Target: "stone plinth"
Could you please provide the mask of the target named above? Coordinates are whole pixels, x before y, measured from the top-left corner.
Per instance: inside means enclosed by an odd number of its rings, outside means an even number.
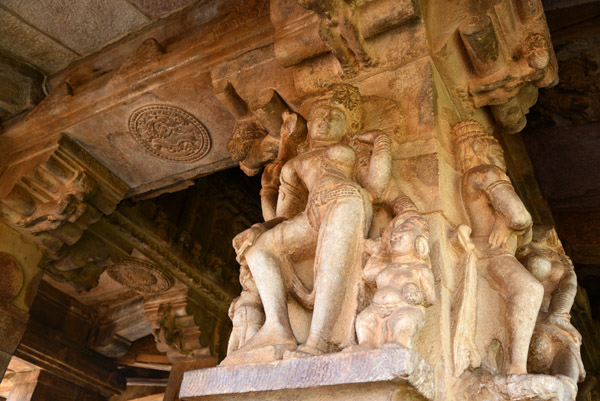
[[[427,400],[433,398],[434,386],[434,376],[432,367],[415,351],[402,348],[389,348],[378,350],[355,352],[345,352],[314,357],[244,365],[219,367],[185,372],[179,398],[186,401],[201,400],[293,400]]]

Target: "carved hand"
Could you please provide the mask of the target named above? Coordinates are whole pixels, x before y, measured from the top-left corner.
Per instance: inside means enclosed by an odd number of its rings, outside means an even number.
[[[424,303],[423,301],[425,297],[423,291],[419,290],[417,285],[409,283],[402,287],[402,293],[404,298],[409,304],[414,305],[420,305]]]
[[[581,341],[581,335],[570,322],[570,315],[562,313],[552,313],[547,316],[546,320],[547,324],[553,325],[561,328],[570,334],[570,336],[577,340]]]
[[[368,144],[373,144],[378,137],[383,135],[387,136],[383,131],[379,130],[370,130],[362,133],[355,138],[355,140]]]
[[[488,242],[492,249],[498,248],[504,244],[512,231],[502,220],[502,219],[497,216],[488,240]]]
[[[261,224],[256,224],[251,227],[243,231],[235,236],[232,242],[236,253],[238,262],[240,263],[244,253],[249,247],[253,245],[256,240],[265,230],[264,226]]]

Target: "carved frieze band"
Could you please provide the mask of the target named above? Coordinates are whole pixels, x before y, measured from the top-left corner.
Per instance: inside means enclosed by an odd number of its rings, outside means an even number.
[[[169,160],[183,162],[195,162],[206,156],[211,146],[210,138],[206,129],[200,121],[186,111],[173,106],[156,104],[144,106],[134,111],[129,119],[129,132],[142,147],[155,156]]]

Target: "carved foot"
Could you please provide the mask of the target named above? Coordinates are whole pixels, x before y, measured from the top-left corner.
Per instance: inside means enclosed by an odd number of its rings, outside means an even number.
[[[286,351],[283,356],[283,359],[302,358],[316,356],[325,354],[325,352],[315,347],[310,346],[305,344],[298,347],[294,350]]]
[[[269,362],[283,359],[284,355],[291,350],[294,350],[297,346],[295,342],[293,343],[269,345],[247,350],[239,350],[226,357],[221,363],[220,366],[225,366],[238,365],[252,363]]]
[[[282,326],[265,323],[261,328],[239,351],[244,352],[252,349],[265,347],[268,346],[293,346],[293,348],[297,347],[297,342],[290,328],[285,328]]]

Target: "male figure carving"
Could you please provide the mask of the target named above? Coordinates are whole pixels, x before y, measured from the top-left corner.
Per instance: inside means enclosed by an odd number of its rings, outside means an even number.
[[[530,215],[515,191],[505,171],[505,166],[501,147],[495,139],[487,135],[481,125],[474,121],[466,120],[452,127],[458,170],[462,174],[461,189],[462,198],[472,230],[471,237],[478,260],[477,265],[479,273],[502,297],[506,305],[506,374],[527,374],[527,359],[529,344],[543,295],[543,286],[519,262],[514,255],[520,241],[523,245],[530,241],[532,221]]]
[[[240,234],[234,241],[239,254],[243,249],[245,259],[252,274],[264,308],[265,324],[243,347],[231,355],[229,360],[248,351],[270,347],[280,354],[287,349],[287,357],[300,357],[332,352],[344,345],[334,342],[332,334],[347,292],[352,284],[349,277],[360,268],[360,253],[372,216],[370,194],[354,180],[356,154],[352,147],[348,145],[349,137],[358,133],[362,124],[362,100],[357,89],[348,85],[333,85],[330,95],[314,104],[309,114],[308,129],[308,150],[292,158],[283,165],[275,218],[260,229],[252,228]],[[290,323],[287,304],[288,293],[292,295],[305,307],[313,310],[309,333],[306,343],[298,347]],[[294,262],[314,255],[314,281],[311,289],[294,273]]]

